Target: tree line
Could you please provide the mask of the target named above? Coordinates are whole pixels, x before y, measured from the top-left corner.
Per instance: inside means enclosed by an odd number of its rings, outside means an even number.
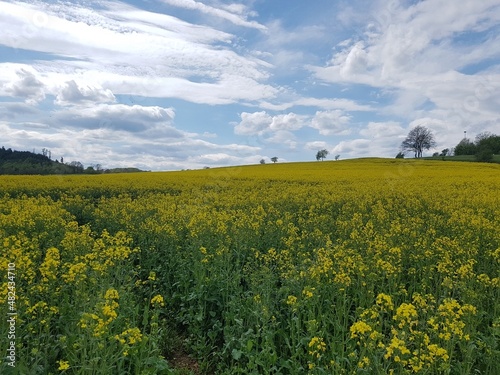
[[[443,149],[440,154],[437,152],[432,155],[435,157],[457,156],[474,155],[477,161],[488,162],[492,161],[494,155],[500,154],[500,136],[488,132],[484,132],[477,135],[474,142],[465,137],[452,149]],[[418,125],[410,131],[405,139],[401,144],[400,151],[395,158],[404,158],[406,153],[410,152],[414,153],[415,158],[422,158],[424,150],[428,150],[436,146],[436,142],[433,134],[427,127]]]
[[[492,160],[494,155],[500,154],[500,136],[493,134],[489,132],[484,132],[477,135],[474,142],[469,139],[464,137],[454,148],[454,155],[474,155],[478,161],[483,161],[488,162]]]
[[[142,170],[135,168],[125,168],[103,169],[100,164],[95,164],[85,168],[81,162],[77,161],[72,161],[65,164],[63,158],[52,160],[50,150],[43,148],[42,153],[38,153],[26,151],[18,151],[2,146],[0,149],[0,175],[18,175],[33,174],[40,175],[63,174],[92,174],[109,173],[132,172],[139,172]]]

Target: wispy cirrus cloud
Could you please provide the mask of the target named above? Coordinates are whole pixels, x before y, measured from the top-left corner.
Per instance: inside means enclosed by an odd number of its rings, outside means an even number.
[[[242,4],[232,4],[228,6],[224,6],[216,7],[204,4],[203,2],[192,0],[160,0],[164,3],[173,6],[198,11],[208,15],[220,18],[230,22],[238,26],[240,26],[257,29],[263,31],[267,30],[267,27],[255,21],[248,21],[246,15],[247,14],[253,15],[254,13],[246,11],[246,7]]]
[[[101,9],[95,10],[65,3],[54,6],[41,2],[35,1],[31,3],[2,3],[2,20],[10,27],[0,29],[0,40],[8,47],[37,51],[53,56],[49,59],[29,65],[52,82],[61,84],[72,80],[77,73],[91,85],[111,90],[113,94],[173,97],[214,104],[256,100],[273,96],[276,90],[263,82],[270,76],[266,71],[271,65],[252,56],[242,55],[231,49],[228,43],[234,36],[209,27],[191,24],[169,15],[154,13],[116,2],[104,2]]]

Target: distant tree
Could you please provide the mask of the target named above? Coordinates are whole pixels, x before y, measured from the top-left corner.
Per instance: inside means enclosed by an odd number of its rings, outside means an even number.
[[[419,125],[412,129],[408,134],[405,140],[402,142],[401,147],[402,151],[409,151],[414,152],[416,158],[421,158],[423,155],[423,151],[435,147],[436,143],[433,135],[431,131],[425,127]]]
[[[402,159],[406,156],[405,155],[404,153],[400,151],[396,156],[396,159]]]
[[[335,156],[335,161],[339,160],[340,156],[339,154]]]
[[[73,170],[73,173],[81,173],[84,171],[84,167],[82,163],[78,161],[73,161],[68,164]]]
[[[476,137],[475,144],[478,152],[484,149],[488,149],[494,154],[500,154],[500,136],[487,132],[478,134]]]
[[[325,149],[321,150],[319,150],[316,155],[316,159],[317,161],[322,160],[322,161],[326,158],[329,153],[329,151]]]
[[[265,159],[261,159],[260,162],[260,164],[266,164],[266,163]]]
[[[441,160],[445,160],[445,157],[450,154],[450,150],[447,148],[445,149],[443,149],[440,154],[439,156],[443,159]]]
[[[477,151],[477,148],[475,144],[467,138],[463,138],[455,147],[455,155],[459,156],[462,155],[475,155]]]
[[[438,152],[434,152],[432,156],[433,157],[439,157],[440,155],[440,153]]]
[[[274,156],[276,157],[272,157],[271,160],[274,164],[275,163],[278,161],[278,157]]]
[[[475,142],[477,144],[484,140],[496,136],[490,132],[486,131],[484,132],[482,132],[476,135]]]

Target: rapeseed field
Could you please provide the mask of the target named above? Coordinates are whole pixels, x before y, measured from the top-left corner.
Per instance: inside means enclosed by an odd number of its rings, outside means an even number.
[[[500,166],[477,163],[376,159],[263,165],[178,172],[73,176],[2,176],[0,183],[0,294],[2,374],[187,374],[191,371],[202,374],[500,374]],[[196,366],[182,370],[174,358],[189,355]]]

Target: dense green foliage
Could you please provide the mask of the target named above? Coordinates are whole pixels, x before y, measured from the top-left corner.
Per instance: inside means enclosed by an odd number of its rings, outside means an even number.
[[[489,162],[493,160],[493,155],[500,155],[500,136],[489,133],[482,133],[477,136],[475,142],[473,142],[467,138],[462,139],[459,143],[455,148],[455,155],[459,156],[466,155],[475,155],[477,161]]]
[[[0,150],[0,175],[55,175],[78,174],[120,173],[142,172],[137,168],[124,168],[102,169],[89,166],[85,169],[81,162],[74,161],[67,163],[59,162],[59,160],[53,160],[47,155],[26,151],[18,151],[3,147]]]

